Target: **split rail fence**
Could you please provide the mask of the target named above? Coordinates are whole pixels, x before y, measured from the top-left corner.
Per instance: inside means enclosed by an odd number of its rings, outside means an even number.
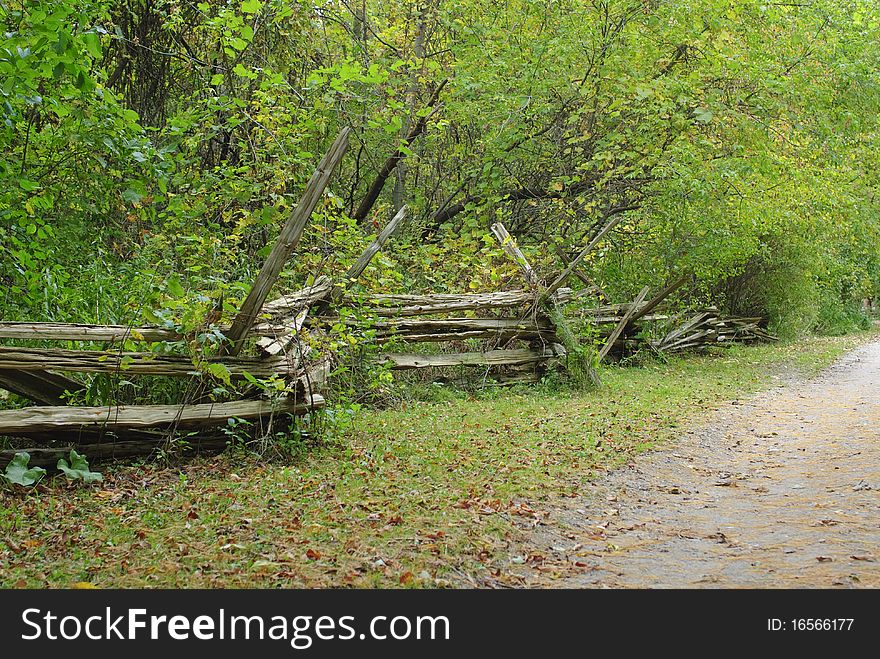
[[[188,339],[179,332],[160,327],[21,322],[0,322],[0,340],[14,340],[17,345],[0,345],[0,386],[35,403],[28,408],[0,411],[0,435],[26,438],[32,464],[53,464],[73,447],[91,459],[145,455],[162,448],[177,431],[187,431],[187,445],[194,450],[219,450],[229,441],[222,429],[229,419],[245,419],[264,430],[283,423],[288,415],[305,415],[326,405],[322,394],[333,369],[333,357],[313,348],[304,335],[320,336],[340,322],[370,330],[371,341],[381,345],[443,345],[444,350],[382,352],[377,361],[395,371],[417,369],[478,368],[497,385],[537,382],[552,364],[565,361],[566,353],[551,311],[595,290],[578,265],[620,219],[612,218],[574,259],[563,258],[564,269],[545,287],[503,224],[492,225],[492,233],[521,272],[525,286],[519,290],[479,293],[375,294],[355,299],[349,289],[405,219],[406,209],[402,207],[359,258],[337,281],[321,275],[304,289],[269,300],[269,295],[348,146],[348,130],[343,131],[321,160],[230,326],[220,329],[226,340],[217,354],[198,356],[156,352],[154,345]],[[171,405],[76,406],[67,403],[85,387],[69,373],[103,373],[195,379],[202,384],[187,399]],[[598,359],[625,354],[641,346],[638,336],[645,323],[670,320],[656,313],[657,307],[690,278],[683,275],[651,297],[646,286],[631,303],[601,306],[586,312],[603,340]],[[698,313],[660,339],[648,342],[657,351],[675,351],[732,341],[773,340],[755,318],[722,318],[713,308]],[[253,388],[236,401],[208,402],[205,393],[218,368],[233,380],[278,377],[287,383],[286,395],[268,400]],[[19,345],[30,342],[104,343],[101,349],[46,348]],[[342,318],[339,307],[353,304],[368,323]],[[564,285],[574,275],[589,285],[577,294]],[[13,456],[16,450],[0,451],[0,468]],[[142,344],[143,351],[122,350],[122,345]]]

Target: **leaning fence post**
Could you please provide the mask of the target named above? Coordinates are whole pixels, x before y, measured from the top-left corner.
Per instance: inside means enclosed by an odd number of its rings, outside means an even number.
[[[650,289],[646,286],[641,291],[637,297],[623,316],[618,324],[612,332],[605,344],[599,352],[598,361],[601,363],[611,350],[615,342],[630,322],[632,317],[644,300]]]
[[[238,354],[271,289],[289,257],[298,244],[304,228],[330,180],[333,171],[344,155],[347,149],[350,129],[346,127],[340,133],[317,167],[305,189],[302,197],[287,221],[239,311],[226,335],[229,342],[225,349],[225,354],[234,355]]]

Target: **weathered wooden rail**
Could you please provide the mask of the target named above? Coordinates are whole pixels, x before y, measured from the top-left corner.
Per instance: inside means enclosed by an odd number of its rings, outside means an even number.
[[[257,400],[242,400],[223,403],[213,403],[190,405],[148,405],[81,407],[64,406],[52,407],[47,406],[8,411],[0,418],[0,434],[18,435],[64,429],[72,427],[86,429],[111,425],[117,430],[125,429],[173,427],[186,428],[217,424],[230,418],[253,419],[280,413],[301,414],[324,406],[324,399],[319,395],[314,395],[303,401],[285,397],[277,401]]]

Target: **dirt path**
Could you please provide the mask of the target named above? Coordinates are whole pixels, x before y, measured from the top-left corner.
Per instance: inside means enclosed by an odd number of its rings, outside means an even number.
[[[581,567],[577,574],[554,584],[573,587],[880,587],[880,342],[858,348],[814,380],[796,381],[720,409],[704,427],[687,434],[669,448],[637,459],[635,464],[595,483],[587,500],[574,500],[571,509],[556,511],[535,540],[546,550]]]

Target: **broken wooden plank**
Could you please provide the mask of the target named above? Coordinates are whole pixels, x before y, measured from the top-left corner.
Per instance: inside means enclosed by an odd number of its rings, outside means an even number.
[[[52,406],[0,411],[0,435],[14,435],[22,433],[58,430],[73,430],[79,428],[110,427],[115,429],[173,427],[185,428],[215,425],[231,418],[254,419],[281,413],[302,414],[324,406],[324,399],[318,394],[304,400],[285,398],[277,401],[255,400],[244,400],[222,403],[207,403],[192,405],[144,405],[88,407]]]
[[[274,375],[291,375],[297,367],[284,356],[261,358],[210,357],[204,359],[201,368],[193,364],[192,359],[184,356],[137,352],[101,351],[83,351],[59,349],[44,349],[0,346],[0,370],[26,371],[30,372],[52,370],[78,372],[100,372],[172,376],[182,377],[204,374],[211,364],[223,364],[232,376],[242,376],[246,372],[255,377],[270,377]]]
[[[83,390],[83,384],[59,374],[41,370],[28,372],[4,369],[0,371],[0,387],[42,405],[54,405],[63,404],[66,400],[65,392],[73,393]]]
[[[712,311],[698,313],[676,329],[667,334],[661,341],[661,345],[665,345],[671,343],[680,336],[697,326],[705,320],[713,315]]]
[[[446,318],[444,319],[378,321],[370,326],[376,329],[396,333],[446,331],[491,330],[520,331],[538,334],[555,331],[549,320],[543,318],[538,320],[526,319],[498,318]]]
[[[599,325],[618,324],[623,317],[623,314],[604,316],[592,316],[584,314],[586,317],[583,322],[592,325]],[[652,314],[640,318],[639,321],[643,323],[660,321],[669,319],[668,315]],[[637,321],[630,319],[629,324],[632,325]],[[605,330],[599,329],[600,334]]]
[[[226,354],[235,355],[239,353],[271,290],[289,257],[298,244],[304,228],[330,180],[333,171],[339,163],[347,150],[350,129],[346,126],[341,132],[317,167],[306,187],[301,199],[294,209],[285,225],[226,335],[230,342],[225,349]]]
[[[478,352],[443,354],[432,355],[407,353],[385,354],[380,357],[379,363],[389,363],[393,369],[414,369],[432,367],[471,366],[495,366],[532,364],[554,358],[562,355],[552,350],[513,349],[509,350],[492,350],[484,352]]]
[[[499,335],[520,336],[526,338],[544,338],[549,340],[555,337],[556,330],[552,323],[545,318],[533,319],[489,318],[452,318],[423,320],[399,319],[366,323],[353,319],[345,319],[324,316],[313,320],[315,326],[327,325],[339,323],[371,330],[376,341],[385,341],[395,338],[406,340],[433,340],[429,338],[414,339],[414,337],[430,337],[434,335],[455,338],[459,335],[493,337]],[[439,338],[435,341],[447,340]]]
[[[397,339],[409,342],[430,342],[434,343],[472,339],[494,340],[504,342],[515,339],[524,340],[533,340],[537,339],[546,342],[553,342],[557,341],[556,329],[552,326],[544,327],[513,322],[508,323],[498,322],[488,319],[483,323],[473,323],[473,327],[469,328],[465,324],[461,327],[411,328],[389,329],[385,330],[379,329],[371,339],[377,343],[385,343],[392,340]]]
[[[632,302],[626,303],[610,304],[582,310],[581,313],[587,316],[609,316],[613,315],[619,317],[628,312],[632,307]]]
[[[611,350],[617,340],[623,332],[629,323],[631,318],[642,303],[650,290],[647,286],[642,289],[637,297],[634,301],[629,309],[612,332],[608,339],[601,349],[598,356],[598,361],[601,363]]]
[[[297,292],[282,296],[264,304],[260,314],[262,316],[276,317],[280,315],[288,316],[293,315],[323,299],[329,296],[332,289],[332,283],[329,277],[322,275],[314,280],[313,284]],[[261,328],[265,327],[265,323],[259,323],[254,326],[254,332],[259,333]]]
[[[321,393],[325,388],[332,372],[332,367],[333,361],[330,356],[326,356],[305,368],[303,373],[296,381],[298,389],[307,395],[313,395]]]
[[[280,354],[286,351],[295,340],[302,327],[305,322],[309,309],[305,308],[294,318],[283,319],[273,326],[273,332],[262,337],[256,343],[257,347],[263,354],[272,356]]]
[[[701,330],[689,335],[678,339],[674,342],[663,344],[660,349],[665,352],[670,352],[683,349],[697,343],[705,343],[705,341],[699,341],[704,337],[710,334],[711,330]]]
[[[94,325],[88,324],[40,322],[16,322],[6,321],[0,323],[0,339],[51,341],[71,341],[116,343],[126,341],[144,342],[148,343],[168,341],[175,342],[186,338],[184,335],[174,330],[153,326]],[[292,305],[285,305],[285,300],[280,300],[270,309],[276,313],[288,312]],[[260,334],[260,324],[253,328],[254,333]]]
[[[138,327],[118,325],[103,325],[60,323],[26,322],[7,322],[0,322],[0,339],[49,340],[87,341],[106,342],[120,342],[128,339],[151,342],[180,340],[181,336],[178,332],[157,327]]]
[[[496,238],[505,252],[516,264],[524,276],[529,287],[533,289],[538,285],[539,281],[537,275],[520,249],[516,241],[509,233],[503,223],[498,222],[491,225],[490,230]]]

